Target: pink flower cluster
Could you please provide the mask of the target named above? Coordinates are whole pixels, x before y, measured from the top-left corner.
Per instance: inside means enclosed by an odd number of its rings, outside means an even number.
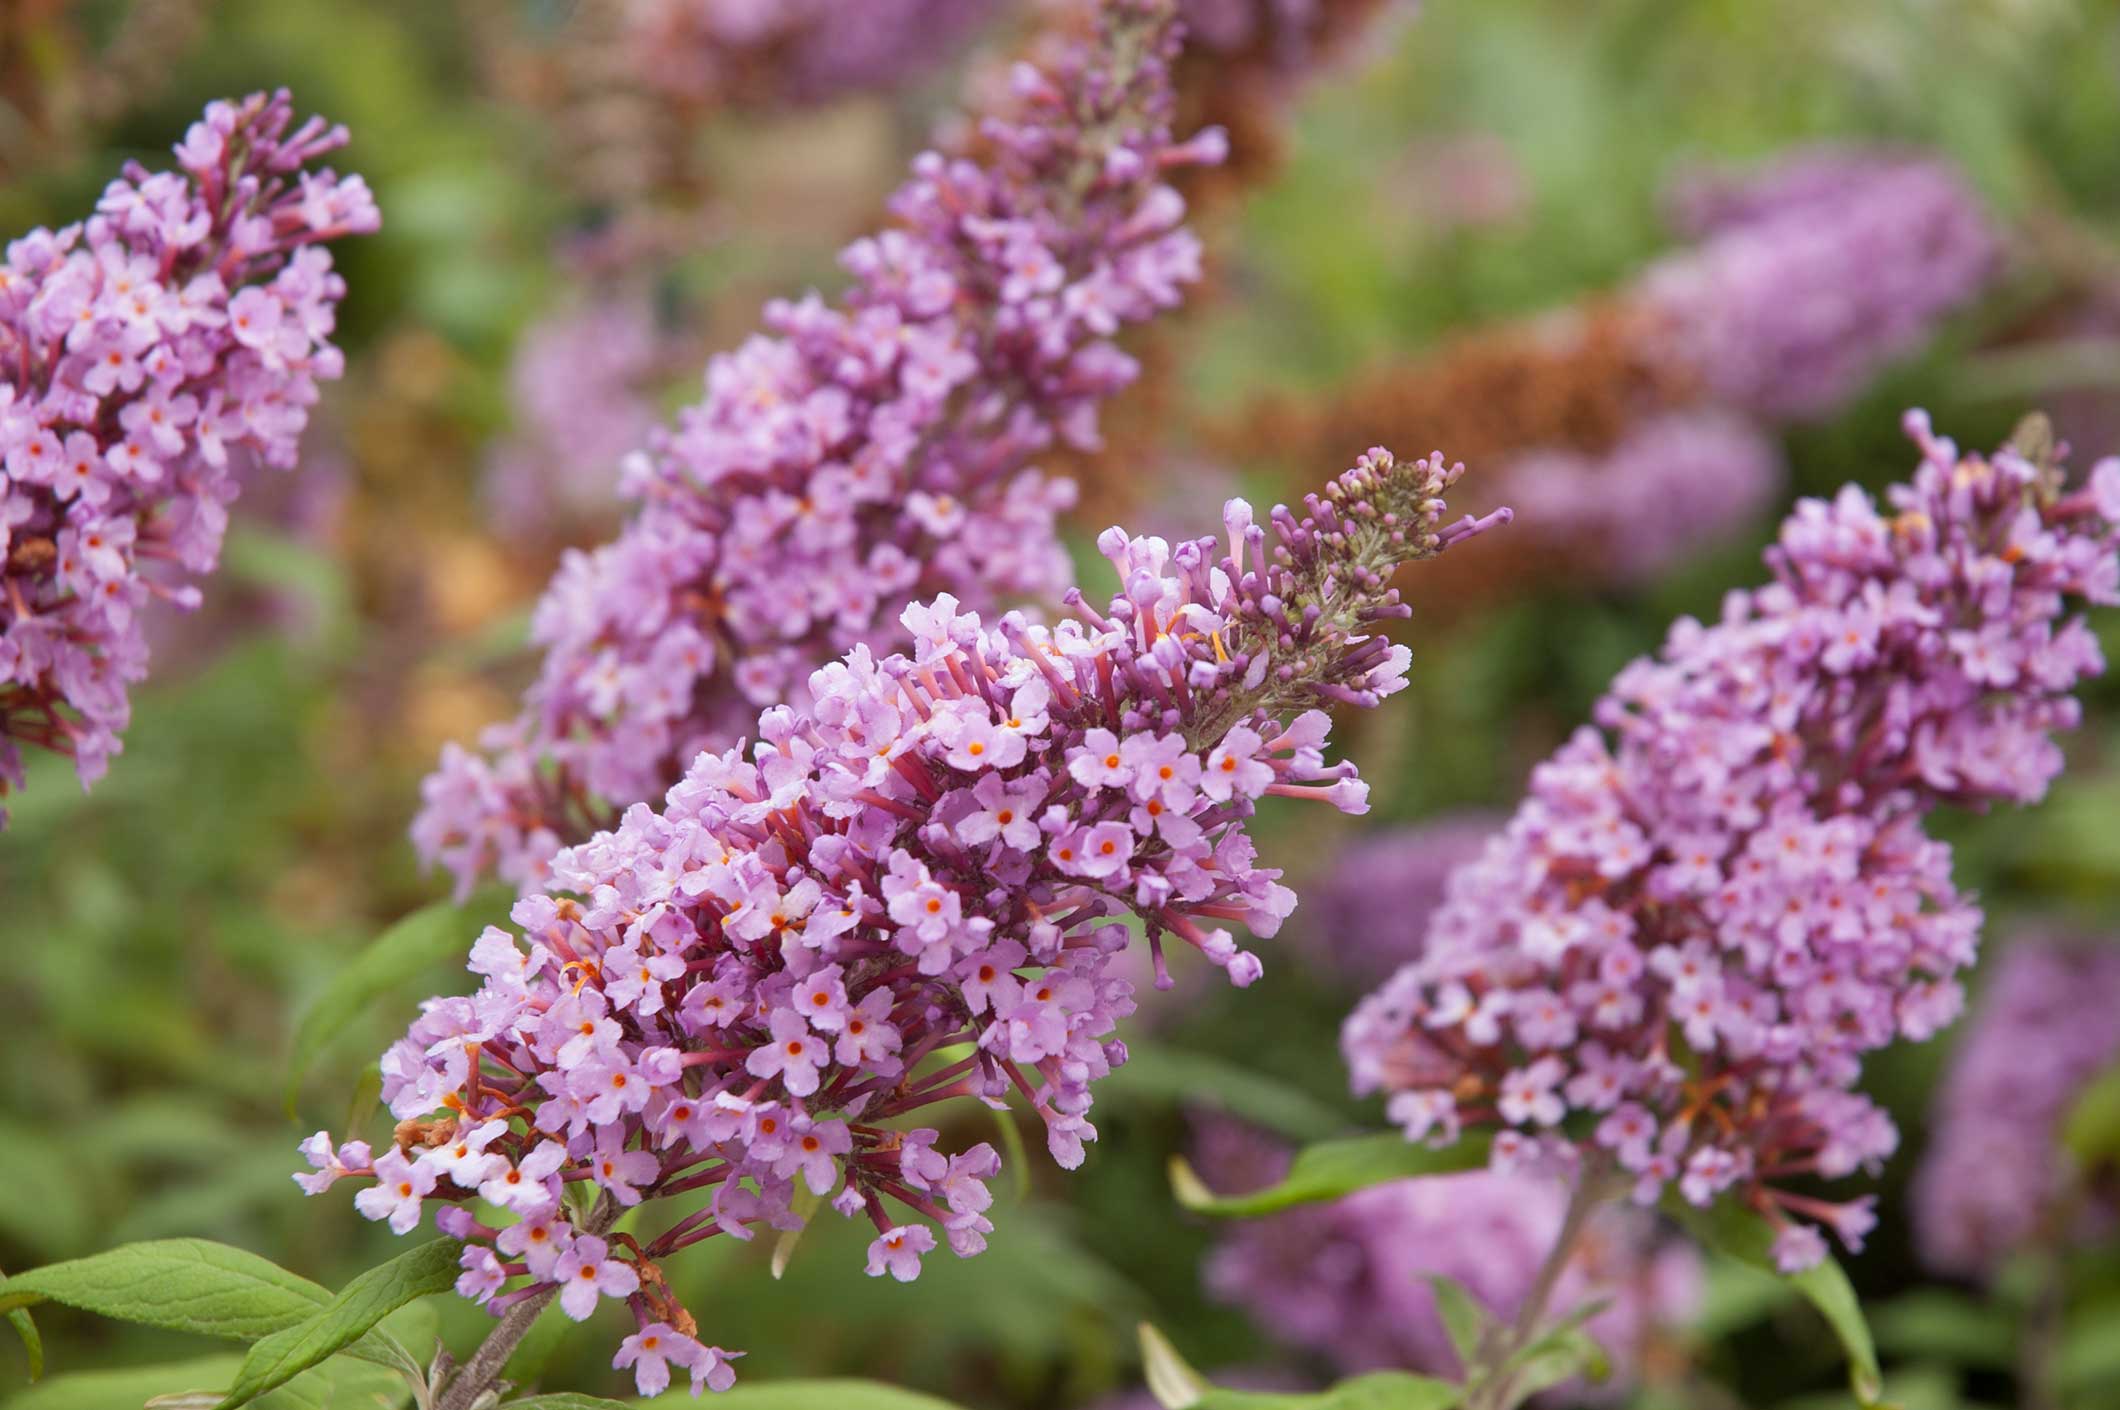
[[[175,149],[178,171],[151,173],[134,163],[106,188],[91,219],[55,231],[40,228],[10,243],[0,270],[0,718],[0,793],[21,784],[21,743],[71,755],[84,787],[102,775],[129,719],[128,687],[145,676],[149,657],[139,615],[156,598],[187,608],[200,600],[196,580],[216,567],[230,503],[249,462],[291,468],[319,381],[341,375],[342,355],[328,340],[344,288],[322,243],[379,227],[378,211],[362,178],[303,168],[347,140],[345,130],[313,118],[296,129],[286,92],[212,104]]]
[[[1374,624],[1407,614],[1387,580],[1398,563],[1428,556],[1508,516],[1440,528],[1441,494],[1459,471],[1373,452],[1296,515],[1276,508],[1270,537],[1241,500],[1226,506],[1227,555],[1210,538],[1172,544],[1111,529],[1099,540],[1123,586],[1102,612],[1070,593],[1076,616],[1048,629],[1011,612],[989,626],[946,595],[903,611],[910,651],[881,658],[859,645],[812,676],[806,714],[778,705],[759,716],[757,747],[702,754],[658,810],[635,804],[617,828],[557,856],[552,884],[582,899],[525,896],[513,911],[523,939],[489,928],[471,952],[477,995],[436,999],[383,1061],[383,1090],[405,1142],[380,1156],[313,1138],[311,1191],[346,1173],[373,1177],[360,1212],[409,1231],[430,1197],[452,1202],[441,1227],[465,1240],[463,1293],[501,1306],[560,1287],[567,1312],[585,1317],[600,1295],[627,1298],[645,1335],[695,1330],[665,1292],[655,1261],[710,1236],[797,1226],[796,1186],[876,1225],[867,1271],[909,1281],[940,1236],[962,1257],[984,1248],[993,1148],[939,1151],[935,1129],[893,1124],[946,1100],[1022,1098],[1044,1123],[1051,1156],[1069,1169],[1083,1160],[1093,1082],[1126,1058],[1113,1028],[1133,1008],[1132,985],[1111,971],[1138,917],[1164,986],[1164,940],[1174,936],[1245,986],[1261,971],[1227,926],[1273,935],[1296,899],[1257,858],[1245,822],[1267,795],[1366,809],[1366,789],[1349,763],[1326,763],[1327,704],[1371,705],[1402,686],[1409,653],[1374,633]],[[605,1243],[596,1212],[706,1189],[712,1203],[645,1245]],[[492,1230],[459,1204],[475,1193],[523,1221]]]
[[[1345,1376],[1395,1368],[1448,1377],[1465,1374],[1437,1309],[1429,1277],[1441,1275],[1462,1284],[1496,1319],[1513,1320],[1560,1232],[1569,1191],[1560,1180],[1487,1171],[1395,1181],[1330,1202],[1233,1225],[1205,1262],[1204,1278],[1215,1298],[1247,1311],[1263,1330],[1284,1343],[1321,1353]],[[1560,1317],[1596,1298],[1611,1299],[1585,1326],[1612,1362],[1613,1376],[1602,1388],[1617,1399],[1659,1332],[1677,1327],[1697,1308],[1702,1284],[1701,1262],[1688,1243],[1658,1236],[1652,1215],[1606,1206],[1585,1227],[1552,1295],[1548,1314]],[[1204,1129],[1195,1160],[1210,1183],[1229,1192],[1271,1183],[1284,1172],[1288,1156],[1236,1123],[1220,1122]],[[1562,1394],[1569,1405],[1598,1397],[1579,1382]]]
[[[1781,1264],[1800,1268],[1824,1256],[1821,1223],[1857,1248],[1872,1221],[1867,1200],[1838,1206],[1778,1189],[1773,1182],[1874,1168],[1897,1142],[1889,1117],[1854,1090],[1864,1053],[1900,1038],[1923,1040],[1954,1019],[1962,1001],[1956,974],[1973,961],[1981,914],[1952,884],[1949,847],[1923,833],[1924,816],[1939,806],[2037,801],[2062,765],[2052,734],[2078,721],[2074,687],[2104,663],[2073,602],[2110,603],[2120,596],[2120,459],[2099,464],[2086,491],[2064,492],[2059,471],[2008,448],[1987,459],[1961,455],[1915,412],[1907,418],[1924,460],[1883,510],[1857,488],[1797,506],[1768,557],[1773,583],[1728,597],[1719,623],[1678,622],[1661,655],[1625,669],[1586,727],[1532,775],[1529,797],[1480,858],[1455,874],[1419,957],[1356,1009],[1342,1037],[1357,1091],[1390,1093],[1389,1114],[1411,1139],[1449,1142],[1471,1123],[1498,1127],[1497,1166],[1588,1146],[1636,1175],[1643,1200],[1672,1184],[1696,1206],[1730,1192],[1777,1224]]]
[[[1982,205],[1954,170],[1938,162],[1896,151],[1827,149],[1810,152],[1742,179],[1698,176],[1677,190],[1681,222],[1707,238],[1697,248],[1659,263],[1643,282],[1643,297],[1663,317],[1672,351],[1682,365],[1699,369],[1712,393],[1732,406],[1781,420],[1815,415],[1854,394],[1880,367],[1920,345],[1944,316],[1983,290],[1999,267],[2000,241]]]
[[[2110,1228],[2119,1209],[2111,1194],[2084,1180],[2061,1145],[2061,1128],[2075,1102],[2094,1079],[2120,1061],[2120,945],[2025,939],[2012,943],[1988,977],[1986,991],[1938,1094],[1927,1148],[1914,1180],[1912,1210],[1918,1249],[1931,1268],[1963,1276],[1992,1277],[2012,1255],[2045,1240],[2054,1247],[2102,1225]]]
[[[975,609],[1017,595],[1055,595],[1068,576],[1053,517],[1072,500],[1072,485],[1039,476],[1029,461],[1052,444],[1095,445],[1099,404],[1134,379],[1137,364],[1111,341],[1118,329],[1172,306],[1199,271],[1197,241],[1179,226],[1184,203],[1161,178],[1171,167],[1220,159],[1220,133],[1174,144],[1167,130],[1175,28],[1159,0],[1126,0],[1100,7],[1100,36],[1072,45],[1053,72],[1016,71],[1017,115],[985,124],[986,163],[924,155],[892,204],[900,226],[849,246],[842,259],[855,284],[836,307],[814,296],[767,308],[771,330],[711,363],[704,397],[628,465],[628,483],[644,507],[612,545],[567,557],[533,619],[546,661],[519,717],[488,732],[482,754],[451,746],[427,784],[413,836],[423,855],[450,868],[465,889],[491,871],[530,887],[559,847],[611,822],[625,805],[660,795],[701,749],[726,747],[760,707],[799,698],[808,673],[858,642],[888,649],[906,641],[894,609],[909,598],[951,591]]]

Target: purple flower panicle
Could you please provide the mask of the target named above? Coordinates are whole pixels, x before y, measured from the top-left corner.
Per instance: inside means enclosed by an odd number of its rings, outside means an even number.
[[[443,1229],[467,1240],[464,1292],[499,1307],[564,1283],[563,1309],[584,1317],[600,1292],[628,1301],[640,1325],[676,1328],[686,1357],[707,1356],[660,1276],[657,1261],[700,1239],[798,1225],[797,1186],[875,1224],[867,1271],[909,1281],[939,1241],[966,1257],[984,1247],[996,1152],[985,1144],[946,1154],[922,1116],[938,1102],[1023,1100],[1043,1122],[1052,1158],[1072,1169],[1091,1139],[1091,1084],[1126,1059],[1114,1025],[1133,1009],[1132,985],[1113,971],[1138,917],[1161,985],[1171,938],[1247,986],[1262,970],[1228,927],[1273,935],[1296,899],[1257,858],[1246,824],[1258,800],[1277,795],[1363,812],[1367,790],[1350,763],[1325,761],[1329,705],[1371,706],[1403,685],[1409,654],[1375,632],[1407,611],[1387,582],[1398,563],[1427,557],[1507,516],[1441,527],[1442,493],[1458,476],[1437,458],[1401,464],[1376,450],[1296,514],[1279,507],[1262,527],[1240,499],[1225,506],[1226,543],[1101,536],[1122,588],[1101,611],[1071,591],[1074,616],[1051,628],[1010,613],[989,624],[945,595],[902,612],[910,649],[884,658],[859,645],[810,677],[806,712],[776,705],[758,717],[758,745],[701,754],[659,810],[637,803],[616,828],[557,856],[551,883],[579,900],[532,893],[513,910],[521,938],[494,927],[472,949],[477,995],[435,999],[381,1064],[401,1140],[381,1156],[312,1139],[312,1191],[347,1173],[375,1178],[358,1198],[363,1214],[409,1230],[427,1199],[446,1201]],[[649,1243],[603,1242],[599,1212],[708,1189],[712,1203]],[[463,1204],[474,1191],[525,1222],[489,1229]],[[588,1261],[568,1265],[557,1252],[593,1241]]]
[[[1419,957],[1355,1010],[1342,1037],[1357,1091],[1389,1093],[1389,1115],[1411,1138],[1449,1142],[1468,1124],[1498,1127],[1497,1165],[1592,1147],[1635,1175],[1643,1200],[1671,1185],[1697,1206],[1727,1193],[1756,1207],[1781,1229],[1780,1261],[1799,1268],[1823,1256],[1822,1224],[1857,1248],[1872,1221],[1867,1200],[1835,1205],[1778,1188],[1787,1178],[1846,1176],[1882,1161],[1897,1142],[1889,1117],[1854,1090],[1863,1054],[1899,1038],[1925,1040],[1958,1014],[1959,974],[1974,958],[1981,913],[1952,883],[1949,848],[1922,831],[1935,807],[2036,802],[2062,765],[2052,734],[2078,721],[2074,686],[2103,667],[2096,641],[2073,606],[2120,597],[2120,459],[2101,462],[2084,491],[2065,491],[2059,471],[2014,449],[1968,457],[1909,414],[1923,463],[1881,508],[1859,489],[1799,504],[1767,556],[1772,583],[1727,597],[1719,622],[1679,621],[1660,655],[1624,669],[1588,726],[1532,774],[1528,798],[1480,858],[1455,874]]]
[[[1854,149],[1807,153],[1742,181],[1700,177],[1679,187],[1680,222],[1707,237],[1700,246],[1656,265],[1642,283],[1642,298],[1663,320],[1673,355],[1700,372],[1714,395],[1734,406],[1779,420],[1814,415],[1846,400],[1884,365],[1921,344],[1943,316],[1984,289],[1999,263],[2000,241],[1979,200],[1949,166],[1901,153]]]
[[[152,173],[134,162],[105,189],[92,218],[55,231],[41,227],[9,243],[0,272],[0,741],[0,793],[22,784],[20,745],[40,746],[72,757],[84,787],[102,775],[130,718],[128,687],[146,676],[149,654],[140,616],[156,599],[188,609],[199,601],[198,580],[216,568],[230,503],[248,464],[292,467],[319,381],[341,375],[342,355],[329,341],[344,286],[323,243],[379,227],[379,214],[364,180],[310,165],[346,141],[346,130],[313,118],[297,128],[287,92],[211,104],[174,149],[178,170]]]
[[[1938,1094],[1928,1146],[1913,1185],[1913,1221],[1921,1257],[1932,1269],[1979,1278],[1995,1273],[2010,1255],[2040,1242],[2075,1237],[2085,1223],[2112,1222],[2114,1203],[2090,1193],[2074,1209],[2068,1205],[2074,1173],[2060,1143],[2060,1128],[2072,1105],[2094,1078],[2120,1060],[2120,947],[2026,939],[2005,950]]]
[[[768,306],[769,330],[709,365],[705,396],[628,463],[627,481],[643,508],[612,545],[567,556],[535,615],[532,633],[547,655],[519,717],[488,732],[478,753],[451,746],[426,784],[414,841],[467,887],[493,871],[529,888],[558,848],[612,822],[626,805],[659,796],[701,749],[724,749],[765,705],[800,700],[809,673],[859,642],[885,651],[905,644],[895,605],[947,591],[975,610],[1015,597],[1052,597],[1068,578],[1053,519],[1072,499],[1072,484],[1041,477],[1030,461],[1052,445],[1094,446],[1099,404],[1134,379],[1137,364],[1111,341],[1120,328],[1173,306],[1199,272],[1197,240],[1179,225],[1184,203],[1162,179],[1171,168],[1220,158],[1218,132],[1178,144],[1167,131],[1174,25],[1158,0],[1103,5],[1099,38],[1076,43],[1050,72],[1016,70],[1014,114],[986,121],[984,162],[925,154],[891,204],[898,226],[850,245],[841,260],[855,282],[836,306],[816,297]]]

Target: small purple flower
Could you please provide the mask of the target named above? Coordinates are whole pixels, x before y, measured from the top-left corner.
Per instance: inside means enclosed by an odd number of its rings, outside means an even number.
[[[377,1183],[357,1193],[354,1200],[356,1210],[370,1220],[387,1221],[393,1233],[405,1234],[419,1223],[424,1198],[433,1193],[438,1178],[436,1170],[430,1164],[408,1161],[400,1149],[393,1146],[374,1161],[373,1172]]]
[[[575,1238],[554,1264],[552,1278],[560,1287],[560,1306],[567,1316],[576,1321],[585,1321],[594,1310],[600,1297],[627,1298],[639,1289],[639,1277],[629,1263],[608,1256],[608,1246],[603,1239],[590,1235],[582,1235]]]
[[[491,1249],[482,1245],[474,1244],[464,1249],[460,1260],[463,1271],[454,1284],[457,1294],[483,1306],[505,1284],[508,1275]]]
[[[937,1240],[925,1224],[887,1227],[869,1246],[866,1270],[869,1276],[880,1276],[887,1272],[899,1282],[911,1282],[919,1275],[921,1255],[934,1249]]]

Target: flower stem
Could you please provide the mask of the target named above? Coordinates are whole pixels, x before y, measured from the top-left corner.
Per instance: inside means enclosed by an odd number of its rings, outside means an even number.
[[[556,1287],[526,1298],[510,1307],[467,1362],[449,1377],[434,1402],[434,1410],[471,1410],[496,1383],[507,1362],[556,1292]],[[601,1237],[618,1221],[619,1205],[606,1193],[580,1227],[582,1233]]]
[[[1497,1324],[1483,1336],[1467,1370],[1467,1391],[1462,1410],[1506,1410],[1514,1404],[1513,1387],[1522,1367],[1503,1370],[1514,1356],[1537,1339],[1551,1299],[1592,1214],[1614,1193],[1615,1186],[1608,1170],[1587,1163],[1575,1182],[1557,1235],[1523,1300],[1513,1323],[1505,1327]]]

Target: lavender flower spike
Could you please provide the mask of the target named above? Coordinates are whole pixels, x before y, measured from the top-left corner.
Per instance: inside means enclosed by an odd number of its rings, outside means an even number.
[[[727,1366],[669,1294],[659,1261],[705,1238],[796,1226],[795,1183],[876,1227],[866,1271],[910,1281],[940,1239],[964,1257],[984,1248],[996,1152],[984,1143],[946,1154],[925,1111],[940,1102],[1021,1099],[1044,1123],[1050,1155],[1069,1169],[1083,1161],[1094,1082],[1127,1058],[1115,1024],[1134,1009],[1131,986],[1113,970],[1138,917],[1163,985],[1172,937],[1245,986],[1262,972],[1228,926],[1272,936],[1296,899],[1257,858],[1245,823],[1269,794],[1364,811],[1367,790],[1349,762],[1326,762],[1327,702],[1373,703],[1403,686],[1409,653],[1370,633],[1405,612],[1388,577],[1469,531],[1441,528],[1442,495],[1459,471],[1373,452],[1297,515],[1278,508],[1263,527],[1240,500],[1226,507],[1227,553],[1211,538],[1171,544],[1110,529],[1099,539],[1123,586],[1101,611],[1075,597],[1075,616],[1050,629],[1009,613],[990,625],[945,595],[902,612],[910,649],[881,659],[863,645],[812,674],[807,712],[778,705],[758,718],[759,744],[701,755],[658,810],[635,804],[617,828],[557,857],[552,884],[581,900],[534,893],[515,905],[521,937],[489,928],[471,950],[478,994],[436,999],[382,1062],[384,1097],[402,1124],[387,1151],[311,1138],[312,1193],[347,1175],[373,1179],[356,1206],[403,1234],[438,1200],[445,1231],[470,1241],[459,1291],[499,1310],[560,1288],[563,1311],[584,1318],[603,1295],[628,1303],[643,1338],[619,1350],[651,1393],[674,1360],[710,1386]],[[612,1210],[707,1189],[712,1203],[645,1244],[600,1238]],[[506,1229],[483,1227],[465,1203],[473,1191],[523,1217]]]
[[[1856,1249],[1873,1221],[1867,1200],[1836,1205],[1778,1187],[1794,1176],[1844,1177],[1881,1161],[1897,1143],[1889,1117],[1854,1090],[1864,1054],[1896,1039],[1925,1040],[1956,1017],[1982,917],[1951,880],[1949,848],[1922,831],[1932,809],[2039,800],[2063,762],[2052,733],[2077,723],[2076,684],[2104,668],[2095,639],[2071,606],[2120,600],[2120,459],[2100,463],[2085,490],[2068,492],[2029,422],[2022,445],[1985,459],[1961,454],[1910,413],[1923,463],[1882,510],[1858,489],[1799,504],[1768,556],[1772,583],[1727,597],[1719,623],[1677,622],[1660,657],[1624,669],[1587,727],[1532,774],[1529,797],[1480,858],[1454,874],[1420,956],[1357,1008],[1342,1036],[1357,1091],[1390,1093],[1389,1114],[1411,1139],[1452,1140],[1467,1123],[1500,1127],[1495,1161],[1510,1169],[1535,1154],[1572,1154],[1557,1132],[1570,1117],[1654,1199],[1669,1183],[1696,1206],[1728,1193],[1777,1224],[1781,1264],[1798,1269],[1823,1257],[1822,1224]]]
[[[291,468],[319,382],[340,376],[343,358],[329,340],[344,286],[323,243],[378,228],[379,214],[363,178],[305,167],[346,141],[346,131],[313,118],[292,130],[293,106],[285,91],[211,104],[174,149],[179,171],[151,173],[133,162],[105,189],[94,216],[56,231],[39,228],[10,243],[0,270],[0,688],[0,795],[23,783],[19,747],[26,743],[72,756],[84,788],[102,775],[130,718],[128,687],[146,676],[149,655],[139,616],[156,598],[186,609],[200,601],[197,580],[216,568],[230,502],[251,462]]]
[[[770,330],[709,366],[704,397],[630,463],[629,484],[644,506],[613,545],[565,559],[533,621],[546,660],[518,718],[486,735],[481,754],[451,746],[427,784],[413,835],[423,855],[450,868],[464,889],[491,871],[531,887],[554,851],[668,788],[702,749],[724,749],[765,705],[800,702],[808,674],[857,643],[891,651],[909,640],[892,615],[903,600],[949,592],[969,607],[1058,593],[1068,572],[1053,520],[1073,491],[1029,467],[1052,444],[1094,445],[1099,404],[1133,380],[1137,365],[1110,341],[1118,329],[1173,306],[1198,273],[1199,244],[1179,226],[1184,204],[1162,179],[1171,168],[1220,158],[1219,132],[1179,144],[1169,136],[1169,63],[1177,38],[1166,0],[1121,0],[1100,7],[1100,36],[1075,45],[1051,74],[1018,68],[1015,115],[986,122],[984,163],[925,154],[891,204],[899,226],[853,243],[842,259],[855,284],[835,308],[815,296],[766,309]]]

